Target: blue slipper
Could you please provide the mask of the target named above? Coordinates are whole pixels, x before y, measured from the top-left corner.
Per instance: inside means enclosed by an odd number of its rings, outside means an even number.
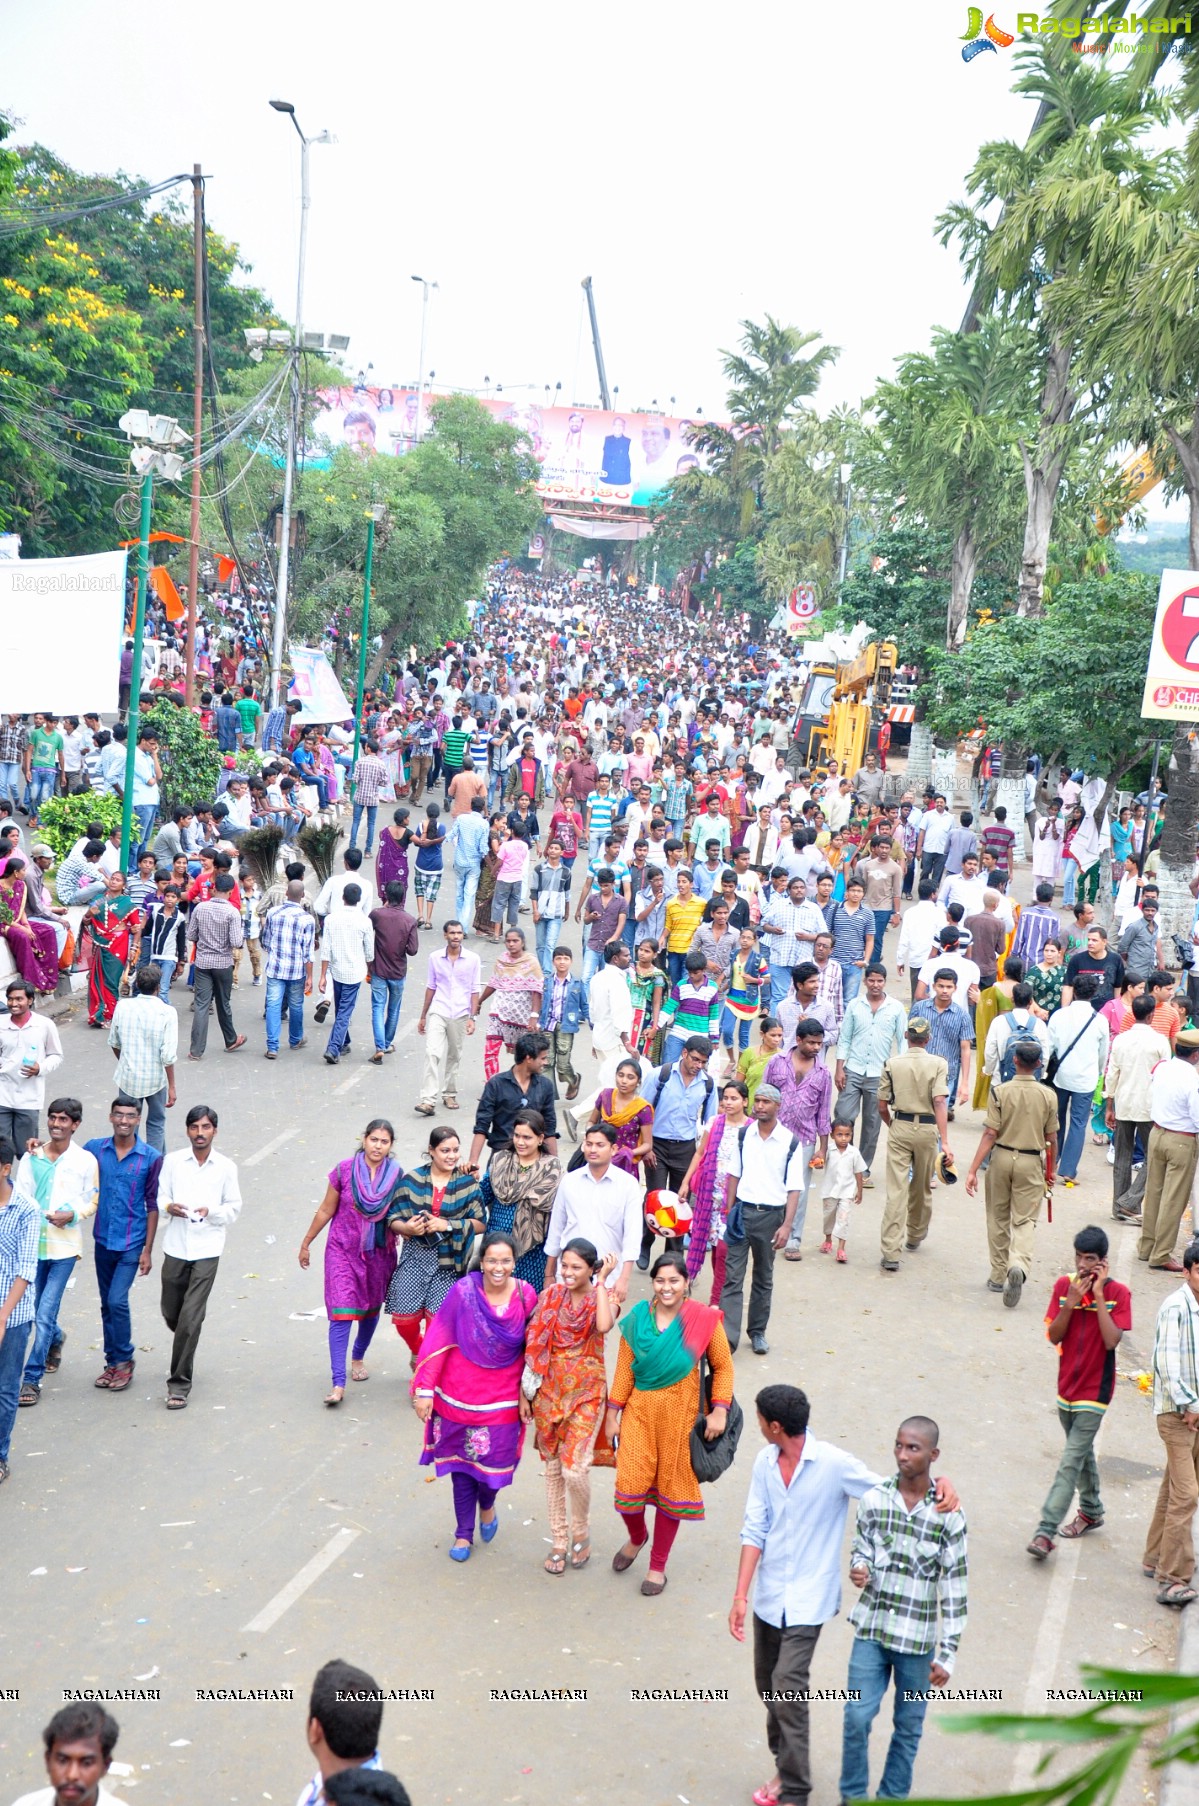
[[[459,1547],[452,1545],[448,1551],[450,1559],[460,1563],[468,1561],[471,1557],[472,1549],[470,1545],[463,1547]]]
[[[482,1540],[486,1543],[490,1543],[497,1534],[499,1527],[497,1515],[490,1524],[480,1521],[479,1529]]]

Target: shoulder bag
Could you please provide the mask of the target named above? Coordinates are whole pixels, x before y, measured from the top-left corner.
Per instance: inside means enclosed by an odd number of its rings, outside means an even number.
[[[697,1481],[700,1485],[713,1483],[732,1465],[744,1425],[744,1412],[734,1396],[728,1407],[725,1428],[718,1437],[711,1441],[706,1440],[704,1434],[706,1412],[711,1409],[711,1374],[705,1354],[700,1362],[700,1410],[690,1433],[690,1461]]]
[[[1050,1054],[1046,1067],[1046,1083],[1053,1085],[1056,1079],[1056,1075],[1097,1017],[1097,1012],[1092,1011],[1091,1016],[1061,1055],[1055,1052]]]

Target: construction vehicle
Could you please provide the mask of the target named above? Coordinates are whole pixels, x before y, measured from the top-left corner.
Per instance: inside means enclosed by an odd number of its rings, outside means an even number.
[[[604,411],[610,411],[612,404],[600,340],[598,321],[593,292],[592,279],[589,275],[581,281],[586,297],[602,405]]]
[[[892,642],[870,642],[850,662],[812,664],[795,725],[796,748],[802,765],[824,776],[831,760],[836,760],[839,772],[852,774],[860,768],[866,752],[872,748],[880,724],[889,718],[899,652]]]

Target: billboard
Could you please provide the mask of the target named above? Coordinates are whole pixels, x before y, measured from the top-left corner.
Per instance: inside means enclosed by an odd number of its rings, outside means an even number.
[[[303,724],[344,722],[354,719],[354,707],[345,696],[335,673],[325,653],[317,649],[301,647],[293,644],[289,648],[293,677],[288,690],[288,700],[300,700],[301,706],[297,719]]]
[[[119,655],[126,602],[126,551],[118,550],[96,554],[32,559],[0,558],[0,712],[19,713],[33,709],[81,715],[86,711],[116,712],[118,704]]]
[[[675,475],[701,463],[689,439],[696,421],[653,414],[543,406],[501,395],[479,399],[489,413],[522,429],[542,469],[536,489],[549,505],[579,502],[647,506]],[[417,390],[347,387],[322,391],[325,407],[315,416],[313,433],[330,450],[346,445],[361,455],[404,455],[429,427],[428,408],[437,395],[426,390],[422,403]],[[312,452],[318,461],[322,447],[316,445]]]
[[[1199,719],[1199,572],[1166,570],[1161,575],[1158,603],[1149,653],[1141,714],[1143,718],[1172,721]]]

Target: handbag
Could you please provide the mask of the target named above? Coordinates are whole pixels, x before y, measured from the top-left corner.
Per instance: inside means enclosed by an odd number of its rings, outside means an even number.
[[[700,1485],[713,1483],[732,1465],[744,1425],[744,1413],[734,1396],[727,1409],[726,1426],[719,1436],[709,1442],[705,1437],[705,1402],[711,1410],[711,1374],[705,1354],[700,1363],[700,1410],[690,1433],[690,1459],[695,1478]]]
[[[1055,1052],[1050,1054],[1046,1067],[1046,1083],[1053,1085],[1055,1081],[1057,1072],[1069,1057],[1084,1035],[1096,1019],[1095,1012],[1083,1026],[1063,1053],[1059,1055]]]

